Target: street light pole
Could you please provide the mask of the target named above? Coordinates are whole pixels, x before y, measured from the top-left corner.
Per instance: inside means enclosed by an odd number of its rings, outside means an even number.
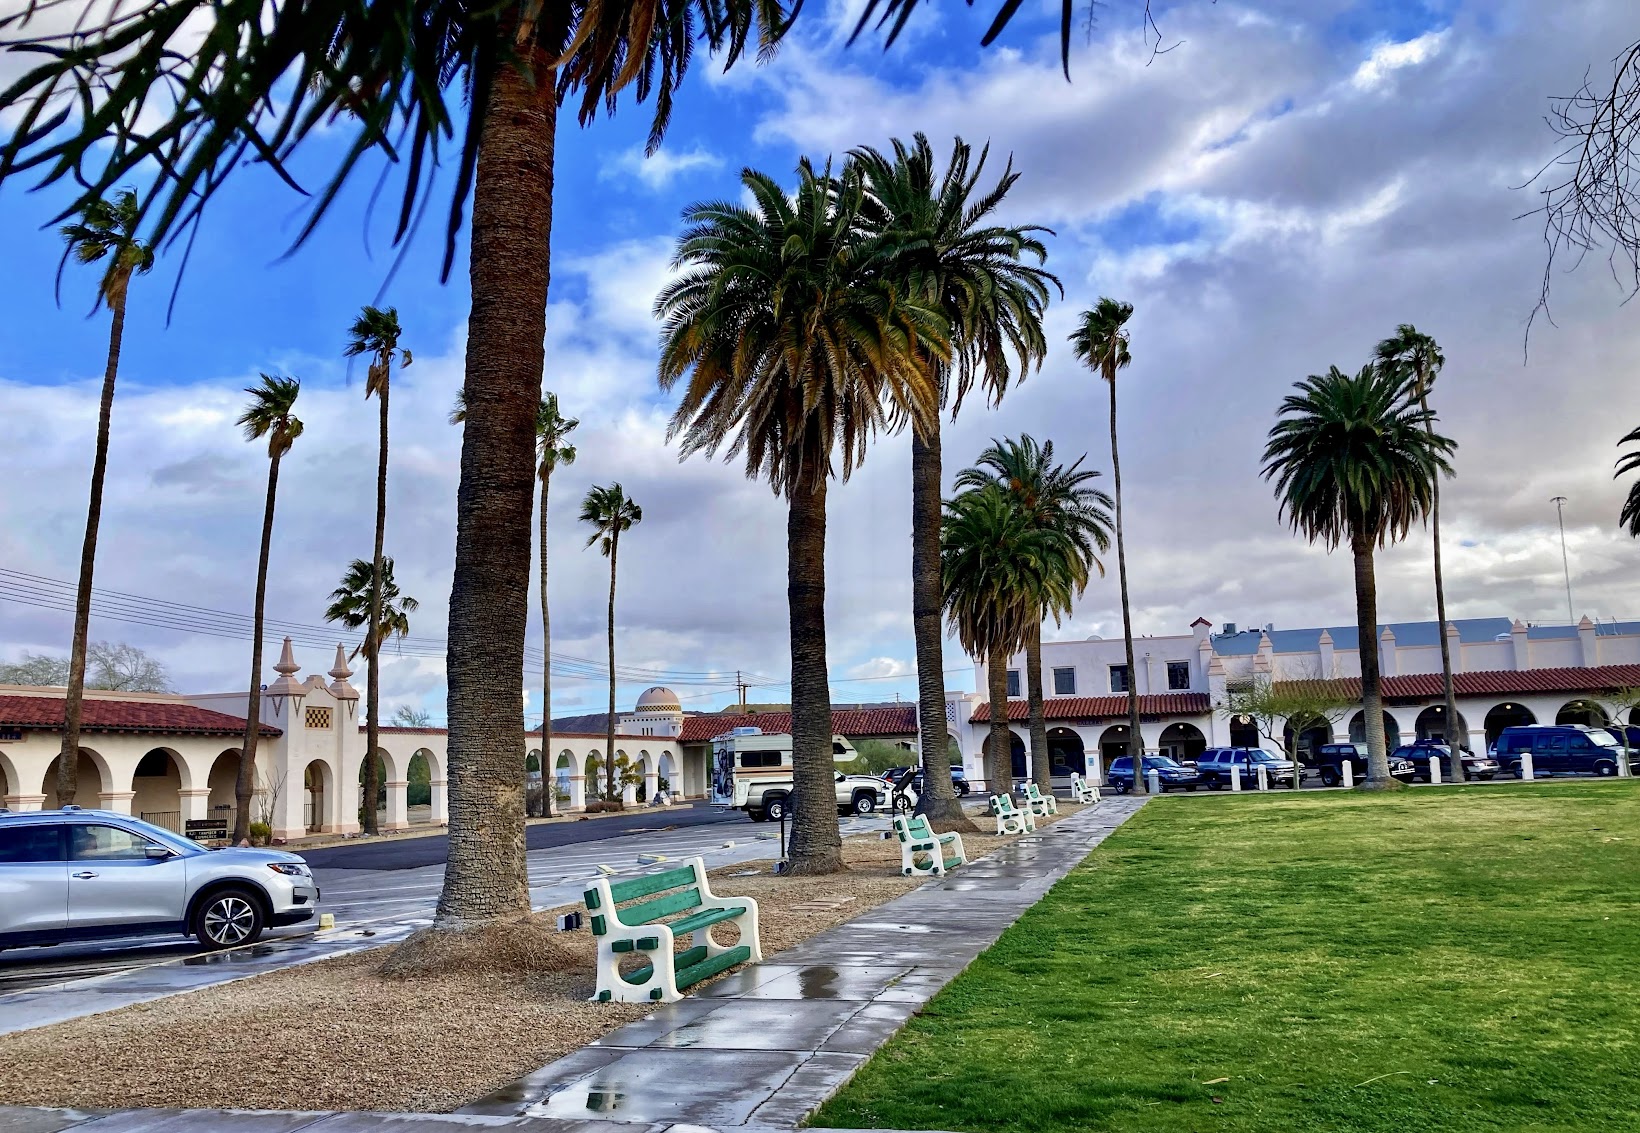
[[[1575,624],[1575,620],[1569,571],[1569,561],[1567,555],[1564,527],[1563,506],[1568,497],[1556,496],[1550,500],[1556,505],[1563,562],[1563,568],[1568,606],[1568,624]]]

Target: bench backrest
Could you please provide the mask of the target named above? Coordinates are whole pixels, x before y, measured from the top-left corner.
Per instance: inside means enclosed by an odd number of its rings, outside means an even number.
[[[997,795],[992,797],[992,802],[994,813],[1004,815],[1015,813],[1011,798],[1006,795]]]
[[[1027,797],[1032,800],[1036,800],[1042,797],[1036,784],[1032,782],[1026,784],[1025,788]]]
[[[908,817],[896,815],[893,820],[896,833],[901,843],[913,840],[924,841],[931,839],[933,834],[925,816],[917,815]]]
[[[699,860],[691,864],[614,883],[600,880],[595,887],[585,891],[585,902],[594,936],[604,935],[609,931],[605,916],[612,911],[621,924],[629,926],[654,923],[664,918],[700,907],[702,903]],[[652,895],[654,899],[616,909],[616,905]],[[605,908],[606,895],[610,905]]]

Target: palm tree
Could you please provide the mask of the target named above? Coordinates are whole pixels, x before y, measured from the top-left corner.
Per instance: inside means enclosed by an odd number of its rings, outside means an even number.
[[[350,357],[368,354],[370,361],[365,389],[366,398],[377,395],[379,407],[379,437],[374,538],[372,602],[368,623],[377,625],[382,619],[379,592],[382,584],[384,567],[383,547],[385,530],[389,441],[389,402],[392,366],[397,353],[404,367],[412,363],[412,352],[398,348],[401,329],[395,308],[380,309],[366,305],[350,328],[345,354]],[[368,658],[367,691],[367,750],[372,753],[378,750],[379,708],[379,674],[373,652]],[[377,769],[374,758],[366,761],[365,783],[366,797],[374,799],[377,787]],[[377,834],[375,807],[366,807],[364,832]]]
[[[660,145],[678,88],[700,39],[730,66],[752,45],[759,59],[771,56],[797,13],[779,0],[625,0],[611,5],[438,2],[418,6],[408,22],[397,8],[335,0],[275,5],[179,0],[81,20],[71,32],[25,26],[33,6],[0,17],[14,48],[41,62],[0,94],[0,116],[16,124],[0,147],[0,180],[38,168],[46,185],[72,176],[88,187],[70,208],[80,208],[162,153],[171,176],[155,179],[143,206],[155,244],[199,221],[211,197],[250,151],[266,157],[280,175],[309,136],[347,115],[359,125],[297,240],[306,240],[372,146],[391,152],[407,172],[395,240],[412,232],[441,150],[458,120],[465,123],[446,225],[444,275],[448,278],[470,192],[468,345],[464,389],[484,411],[479,427],[464,431],[449,623],[450,850],[434,928],[448,929],[529,911],[523,823],[522,725],[512,676],[522,670],[528,596],[516,580],[527,576],[533,497],[527,427],[539,401],[549,275],[556,122],[560,97],[579,95],[578,117],[584,125],[632,86],[640,102],[655,95],[649,149]],[[875,18],[893,43],[917,0],[869,0],[855,34]],[[59,130],[59,95],[76,90],[101,109]],[[1003,2],[982,43],[993,43],[1018,7]],[[1072,17],[1067,6],[1061,18],[1062,57],[1067,69]],[[150,95],[159,84],[177,96],[156,114]]]
[[[546,392],[538,411],[536,425],[538,468],[541,491],[539,515],[539,545],[540,597],[543,637],[543,715],[542,736],[544,757],[548,755],[551,722],[550,621],[548,590],[548,511],[550,478],[557,467],[573,464],[577,455],[575,446],[567,443],[567,436],[580,425],[579,419],[562,417],[555,392]],[[448,418],[452,424],[464,424],[467,418],[465,392],[458,391],[455,405]],[[543,794],[547,816],[551,816],[553,791],[549,787]]]
[[[1409,377],[1398,368],[1369,365],[1353,376],[1332,367],[1326,374],[1305,378],[1283,401],[1265,449],[1263,476],[1274,481],[1281,510],[1294,530],[1333,549],[1347,541],[1354,559],[1361,686],[1369,754],[1369,787],[1387,790],[1397,785],[1389,775],[1384,731],[1378,648],[1374,550],[1404,538],[1414,523],[1427,517],[1433,505],[1435,478],[1452,473],[1448,460],[1455,442],[1425,427],[1430,415],[1411,395]]]
[[[954,417],[977,380],[983,382],[989,403],[998,402],[1011,382],[1013,357],[1023,373],[1040,364],[1047,348],[1041,322],[1055,278],[1040,266],[1047,257],[1038,226],[1011,227],[989,223],[1019,175],[1008,165],[992,188],[978,190],[989,147],[974,158],[971,146],[957,138],[943,173],[926,137],[918,132],[909,146],[895,139],[892,157],[865,146],[850,153],[868,192],[863,218],[890,261],[886,270],[900,279],[900,286],[940,313],[950,329],[951,357],[947,364],[929,355],[921,359]],[[950,784],[942,645],[940,565],[941,469],[941,414],[937,413],[912,434],[912,591],[919,694],[918,715],[924,783],[930,787],[919,799],[918,808],[938,830],[973,829]]]
[[[139,209],[134,191],[122,190],[109,202],[95,196],[84,201],[77,220],[59,229],[66,243],[64,262],[71,258],[84,265],[108,261],[98,286],[97,305],[107,304],[111,314],[108,350],[102,387],[87,515],[80,563],[65,704],[64,728],[58,760],[57,789],[59,803],[72,803],[78,788],[77,775],[91,597],[108,451],[111,413],[126,316],[128,286],[133,275],[150,272],[154,262],[153,246],[137,239]]]
[[[1631,486],[1620,512],[1620,523],[1632,537],[1640,538],[1640,481]],[[1614,478],[1640,470],[1640,450],[1622,454],[1617,462]],[[1619,440],[1619,445],[1640,444],[1640,426],[1626,434]]]
[[[357,657],[362,653],[366,659],[374,690],[381,644],[408,635],[410,627],[408,615],[420,607],[416,599],[401,595],[393,576],[393,558],[383,557],[375,561],[353,560],[344,574],[340,586],[332,592],[324,618],[350,629],[364,628],[363,638],[349,656]],[[363,822],[366,833],[377,832],[376,800],[380,791],[377,736],[376,701],[372,692],[367,723],[367,746],[361,788]]]
[[[245,736],[242,746],[236,785],[236,812],[232,842],[236,844],[249,837],[250,814],[260,722],[260,699],[265,596],[280,465],[282,459],[303,432],[303,422],[292,412],[300,390],[300,378],[262,374],[260,384],[245,389],[252,399],[236,422],[242,429],[247,442],[267,438],[270,459],[255,592],[251,672]]]
[[[1074,571],[1067,562],[1076,553],[1062,530],[1039,524],[1006,485],[981,475],[978,483],[946,502],[943,516],[941,569],[945,611],[953,632],[969,654],[986,659],[990,730],[986,745],[986,779],[992,793],[1005,794],[1012,790],[1012,761],[1006,678],[1007,658],[1027,643],[1032,626],[1040,624],[1043,607],[1068,608]]]
[[[620,799],[616,786],[615,736],[616,728],[615,607],[619,539],[621,534],[643,520],[641,507],[627,496],[619,482],[606,486],[592,486],[583,501],[579,518],[594,528],[587,541],[587,547],[598,544],[602,553],[610,562],[610,580],[607,633],[609,678],[609,705],[606,725],[605,786],[605,802],[618,803]]]
[[[1444,364],[1444,356],[1435,340],[1409,324],[1400,324],[1394,335],[1381,341],[1376,347],[1375,356],[1380,365],[1398,369],[1408,381],[1408,393],[1426,415],[1424,422],[1426,431],[1433,432],[1433,415],[1429,413],[1428,394]],[[1451,773],[1454,782],[1464,783],[1465,771],[1461,751],[1469,749],[1469,738],[1461,729],[1456,700],[1450,645],[1446,631],[1447,621],[1442,561],[1439,476],[1432,484],[1430,519],[1437,614],[1441,654],[1446,738],[1452,750]]]
[[[1112,462],[1115,528],[1125,652],[1126,690],[1128,703],[1129,749],[1134,769],[1134,791],[1141,794],[1147,790],[1142,769],[1145,750],[1141,729],[1125,549],[1122,503],[1122,483],[1119,463],[1116,378],[1119,370],[1130,364],[1129,338],[1126,325],[1133,312],[1131,304],[1101,296],[1094,309],[1083,312],[1079,324],[1070,339],[1077,357],[1090,368],[1096,370],[1108,386],[1110,410],[1110,439]]]
[[[980,487],[993,481],[1003,487],[1034,526],[1053,530],[1070,549],[1059,565],[1069,573],[1066,578],[1053,580],[1057,587],[1079,597],[1095,570],[1102,577],[1105,569],[1098,554],[1109,549],[1112,499],[1090,485],[1100,474],[1094,470],[1080,468],[1085,455],[1067,467],[1054,462],[1053,441],[1039,443],[1027,433],[1018,440],[995,441],[979,456],[975,467],[962,471],[955,481],[959,489]],[[1032,777],[1043,791],[1051,791],[1051,761],[1047,742],[1041,659],[1041,618],[1068,612],[1048,605],[1051,594],[1044,594],[1042,608],[1026,634],[1025,649]]]
[[[681,437],[682,452],[743,456],[748,477],[765,478],[786,502],[795,812],[787,866],[794,875],[830,873],[844,869],[833,790],[832,729],[825,626],[825,551],[827,491],[834,474],[846,481],[877,431],[925,421],[937,411],[937,391],[917,352],[948,353],[941,318],[911,294],[899,293],[875,268],[874,249],[858,224],[863,195],[857,172],[846,168],[838,178],[803,161],[791,196],[764,173],[747,169],[740,178],[751,205],[714,201],[689,206],[673,263],[681,274],[660,293],[655,308],[664,321],[658,379],[664,391],[688,376],[669,433]]]

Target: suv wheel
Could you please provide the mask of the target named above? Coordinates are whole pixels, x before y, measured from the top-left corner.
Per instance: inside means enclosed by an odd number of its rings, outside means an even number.
[[[1325,787],[1334,787],[1338,785],[1341,780],[1338,770],[1331,766],[1323,766],[1320,772],[1320,777],[1322,782]]]
[[[1517,761],[1511,764],[1509,768],[1514,777],[1518,780],[1524,779],[1524,772],[1522,764]]]
[[[871,815],[876,810],[876,800],[872,795],[866,792],[861,792],[856,794],[853,800],[852,809],[854,815],[862,817]]]
[[[1617,769],[1616,764],[1608,761],[1600,761],[1595,764],[1595,775],[1602,777],[1610,777],[1617,775]]]
[[[215,892],[202,901],[195,910],[192,926],[193,934],[201,945],[208,949],[228,948],[254,943],[263,931],[265,920],[259,899],[246,889],[230,888]]]
[[[786,817],[788,805],[785,796],[776,796],[774,797],[766,797],[763,810],[766,818],[772,821],[780,821]]]
[[[959,796],[966,797],[971,793],[971,788],[966,781],[956,781],[954,784],[956,791]]]
[[[1202,775],[1202,782],[1208,789],[1216,791],[1222,789],[1223,783],[1221,778],[1217,772],[1210,772]]]
[[[1112,784],[1115,790],[1118,795],[1124,795],[1128,794],[1132,786],[1130,781],[1126,779],[1113,779]]]
[[[903,793],[897,793],[892,796],[891,804],[891,808],[894,813],[901,814],[911,813],[913,805],[908,796]]]

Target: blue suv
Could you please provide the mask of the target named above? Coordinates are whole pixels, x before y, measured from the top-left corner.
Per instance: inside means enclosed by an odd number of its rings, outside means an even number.
[[[1181,787],[1187,791],[1195,791],[1200,781],[1200,775],[1193,769],[1185,766],[1168,756],[1154,756],[1146,755],[1143,762],[1146,775],[1153,770],[1157,772],[1159,787],[1162,792]],[[1134,789],[1132,762],[1130,755],[1113,759],[1106,778],[1118,794],[1125,794]]]
[[[1618,773],[1618,762],[1624,755],[1622,744],[1607,730],[1580,725],[1534,726],[1509,727],[1502,731],[1493,749],[1500,767],[1519,778],[1523,776],[1521,755],[1529,751],[1533,758],[1534,775],[1571,774],[1581,773],[1615,777]],[[1640,771],[1636,766],[1631,752],[1631,770]]]

